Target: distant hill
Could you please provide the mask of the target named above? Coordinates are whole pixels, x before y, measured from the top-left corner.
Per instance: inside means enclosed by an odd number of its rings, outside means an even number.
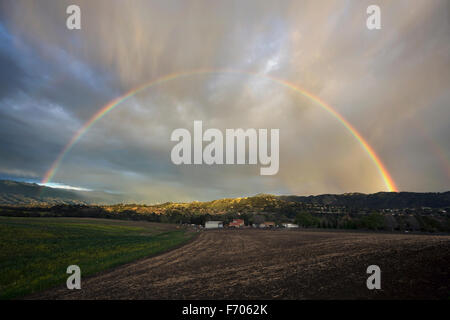
[[[371,194],[356,193],[335,195],[331,194],[312,196],[279,196],[264,194],[248,197],[230,198],[201,202],[196,201],[185,203],[170,202],[159,204],[144,205],[123,201],[120,196],[102,192],[69,190],[46,187],[31,183],[0,180],[0,216],[41,217],[87,217],[144,220],[156,222],[203,225],[210,220],[219,220],[228,223],[237,218],[244,220],[246,225],[258,224],[265,221],[273,222],[278,225],[293,222],[303,227],[400,231],[450,232],[450,192],[436,193],[422,193],[402,192],[398,193],[382,192]]]
[[[297,202],[320,205],[326,205],[358,208],[379,209],[390,208],[394,209],[415,208],[427,207],[436,208],[450,207],[450,191],[446,192],[440,193],[391,192],[380,192],[372,194],[352,193],[336,195],[334,194],[328,194],[313,196],[279,196],[280,199],[293,202]]]
[[[5,205],[44,205],[67,204],[108,204],[122,202],[123,200],[120,196],[96,191],[84,191],[70,190],[58,188],[53,188],[39,185],[34,183],[30,183],[7,180],[0,180],[0,204]]]
[[[371,194],[354,193],[342,194],[328,194],[313,196],[276,196],[268,194],[261,194],[251,197],[221,199],[204,202],[178,203],[169,203],[151,206],[152,210],[157,207],[162,210],[171,209],[176,209],[180,210],[187,209],[201,213],[252,212],[259,212],[263,211],[272,212],[286,211],[299,205],[306,206],[323,206],[342,207],[360,209],[399,209],[428,207],[433,208],[443,208],[450,207],[450,191],[441,193],[383,192]],[[96,191],[79,191],[41,186],[37,184],[5,180],[0,180],[0,205],[49,205],[62,204],[107,205],[128,202],[120,195]],[[149,211],[144,206],[139,209]]]

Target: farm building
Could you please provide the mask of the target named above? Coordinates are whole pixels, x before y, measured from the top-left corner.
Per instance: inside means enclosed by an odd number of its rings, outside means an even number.
[[[296,224],[290,223],[283,223],[283,225],[282,223],[283,227],[288,228],[296,228],[300,227]]]
[[[276,222],[265,222],[261,224],[258,226],[261,228],[274,228],[276,226],[275,223]]]
[[[208,221],[206,222],[205,223],[205,229],[212,229],[223,228],[223,222],[221,221]]]
[[[244,226],[245,224],[243,219],[234,219],[233,221],[229,223],[229,227],[239,228]]]

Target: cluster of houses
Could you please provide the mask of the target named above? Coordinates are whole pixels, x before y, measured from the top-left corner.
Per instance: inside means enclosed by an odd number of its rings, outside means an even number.
[[[275,222],[265,222],[257,224],[253,224],[250,226],[245,226],[245,223],[243,219],[235,219],[228,224],[229,225],[223,225],[225,224],[221,221],[207,221],[205,224],[205,229],[218,229],[226,227],[229,228],[249,228],[249,227],[265,229],[268,228],[275,228],[280,227],[292,229],[290,228],[296,228],[300,227],[296,224],[290,223],[283,223],[280,225],[276,225]]]

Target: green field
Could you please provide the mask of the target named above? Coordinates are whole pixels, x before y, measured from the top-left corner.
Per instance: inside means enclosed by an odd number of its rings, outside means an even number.
[[[194,233],[179,229],[172,225],[144,222],[81,218],[34,218],[0,217],[0,299],[7,299],[16,298],[54,286],[64,284],[68,276],[65,271],[69,265],[78,265],[81,269],[82,278],[100,271],[144,257],[165,251],[173,247],[181,244],[193,237]]]

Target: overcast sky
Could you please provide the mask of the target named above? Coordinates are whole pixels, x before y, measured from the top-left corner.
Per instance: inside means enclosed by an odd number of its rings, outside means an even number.
[[[121,104],[92,126],[66,155],[51,182],[89,189],[119,192],[147,202],[201,200],[266,193],[307,195],[311,194],[385,191],[386,187],[377,167],[358,142],[342,124],[313,101],[265,77],[270,76],[289,81],[319,97],[334,108],[353,125],[375,150],[401,191],[448,191],[450,187],[450,6],[449,0],[359,1],[266,1],[189,1],[119,1],[105,0],[87,1],[1,0],[0,6],[0,178],[40,181],[71,137],[103,106],[113,99],[140,85],[168,74],[201,69],[233,69],[256,74],[197,74],[172,80],[146,89]],[[194,120],[202,120],[204,128],[280,128],[280,170],[275,176],[259,176],[259,165],[221,166],[175,166],[169,158],[174,143],[169,140],[174,128],[192,129]],[[82,30],[66,29],[66,6],[75,3],[81,7]],[[382,30],[368,30],[366,7],[377,3],[381,9]]]

